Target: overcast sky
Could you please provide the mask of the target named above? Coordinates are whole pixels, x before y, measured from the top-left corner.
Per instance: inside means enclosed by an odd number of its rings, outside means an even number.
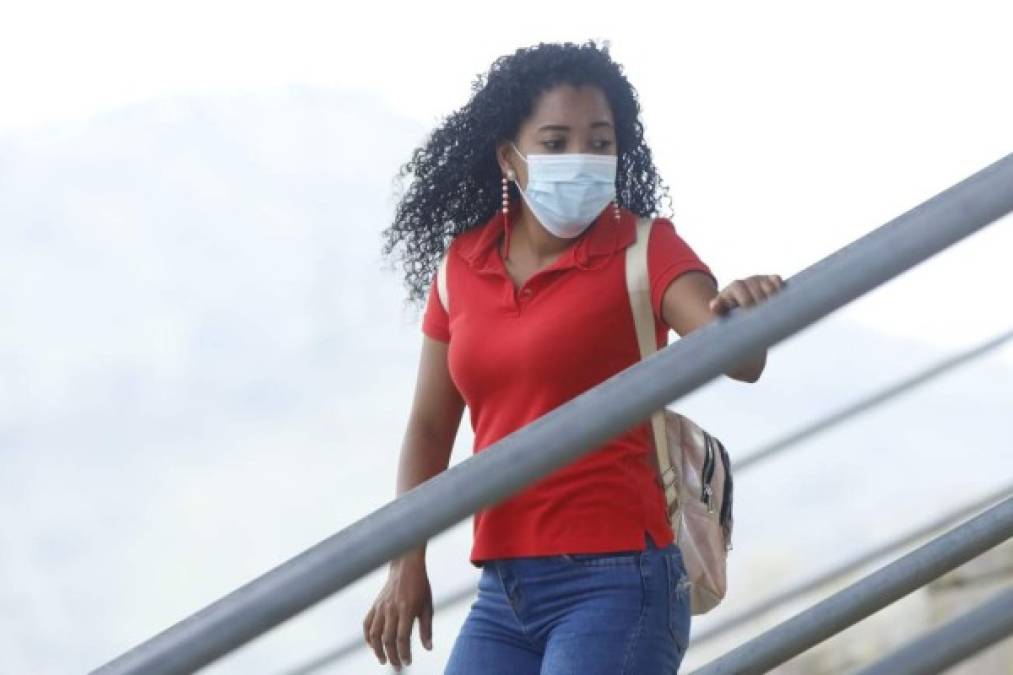
[[[379,232],[390,220],[390,179],[428,129],[467,99],[473,78],[501,54],[542,41],[606,39],[640,95],[649,141],[672,192],[676,226],[724,284],[755,273],[790,276],[1013,150],[1010,12],[1004,2],[534,3],[166,3],[4,3],[0,20],[0,523],[0,672],[64,673],[92,668],[381,505],[393,495],[397,451],[410,400],[421,334],[396,275],[380,271]],[[729,612],[756,598],[775,574],[786,580],[839,560],[842,540],[857,549],[904,531],[937,510],[1008,480],[1013,347],[1007,347],[818,443],[737,486],[737,545],[730,573],[738,585]],[[678,405],[722,437],[734,456],[1012,326],[1013,220],[1003,219],[853,303],[774,350],[766,373],[756,386],[719,380]],[[278,672],[352,636],[382,577],[374,575],[213,667],[219,673]],[[473,572],[464,560],[471,532],[464,525],[433,544],[434,589],[449,592]],[[437,651],[415,671],[437,673],[464,610],[437,618]],[[952,471],[952,449],[974,451],[976,471]],[[454,461],[468,457],[471,438],[465,422]],[[729,645],[717,643],[691,657],[695,665]],[[375,672],[361,653],[350,672]],[[795,520],[800,502],[814,507]]]
[[[747,274],[778,273],[785,277],[1009,152],[1013,146],[1013,89],[1005,85],[1013,55],[1008,29],[1013,21],[1009,2],[625,3],[619,12],[614,2],[552,3],[519,1],[478,7],[473,3],[373,3],[289,2],[284,4],[237,2],[57,2],[7,3],[0,27],[0,61],[5,103],[0,108],[0,134],[61,120],[79,120],[127,103],[200,92],[254,91],[287,84],[353,87],[427,128],[466,100],[472,79],[498,55],[541,40],[606,38],[642,98],[647,129],[664,175],[673,188],[677,221],[705,257],[720,264],[725,283]],[[1004,262],[1013,246],[1012,229],[1004,223],[971,238],[844,313],[879,330],[955,346],[1009,325],[1009,315],[999,310],[1010,285]]]

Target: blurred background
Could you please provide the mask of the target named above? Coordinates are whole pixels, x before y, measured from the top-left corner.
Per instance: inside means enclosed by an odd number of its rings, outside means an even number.
[[[540,41],[604,39],[640,94],[648,140],[672,192],[675,226],[725,285],[752,274],[791,276],[1012,150],[1010,6],[1003,2],[691,3],[420,3],[58,2],[4,3],[0,21],[0,528],[0,673],[38,675],[88,672],[391,500],[422,338],[419,309],[406,305],[401,276],[380,258],[380,232],[392,219],[396,171],[433,126],[467,100],[472,82],[497,57]],[[729,557],[730,597],[713,613],[693,618],[694,636],[765,597],[1008,484],[1013,476],[1013,343],[1008,343],[763,463],[736,482],[734,548]],[[755,385],[719,378],[672,405],[721,438],[734,459],[1013,327],[1013,227],[1006,217],[771,349],[766,371]],[[386,576],[385,567],[207,668],[208,673],[286,673],[361,636],[361,621]],[[782,667],[779,672],[844,672],[952,616],[953,584],[921,590]],[[468,561],[470,520],[431,541],[428,568],[437,599],[478,581]],[[840,585],[820,589],[688,651],[686,672],[823,598]],[[436,611],[432,653],[413,638],[413,673],[440,673],[469,602]],[[317,672],[387,673],[363,648]],[[987,582],[956,584],[964,595],[1010,583],[1009,550]],[[996,672],[1013,657],[999,644],[966,672]],[[451,462],[470,456],[472,435],[465,416]],[[851,582],[886,561],[855,571]]]

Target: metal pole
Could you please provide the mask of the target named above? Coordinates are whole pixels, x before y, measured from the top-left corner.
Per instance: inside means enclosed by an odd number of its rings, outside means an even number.
[[[734,463],[733,469],[737,476],[744,470],[832,426],[853,418],[900,394],[922,385],[947,372],[995,349],[1013,338],[1013,330],[1008,330],[983,343],[945,359],[914,375],[903,379],[838,411],[814,421]],[[941,517],[919,529],[838,566],[814,579],[775,595],[693,636],[689,645],[697,645],[819,587],[858,567],[931,534],[958,519],[974,513],[1009,493],[1013,487],[1008,487],[995,494]],[[333,649],[328,650],[290,671],[286,675],[305,675],[346,657],[367,645],[359,636]],[[470,585],[456,590],[438,602],[435,609],[448,608],[472,598],[475,592],[474,586]]]
[[[856,569],[926,537],[944,528],[951,527],[958,521],[975,514],[1000,500],[1013,494],[1013,485],[1008,485],[984,498],[950,512],[896,539],[834,567],[812,579],[778,593],[700,632],[691,635],[690,649],[751,620],[783,604],[796,599],[835,580]],[[292,669],[285,671],[285,675],[307,675],[338,661],[367,646],[361,635],[348,640],[338,647],[327,651]],[[462,588],[443,598],[437,603],[434,609],[440,611],[474,598],[476,590],[473,584]]]
[[[192,672],[238,647],[479,510],[499,502],[541,478],[597,448],[650,416],[651,412],[707,383],[758,351],[775,344],[1013,210],[1013,154],[1007,156],[799,273],[771,298],[757,306],[735,310],[675,342],[406,493],[381,508],[145,642],[96,671],[102,675],[123,674],[166,675]]]
[[[912,376],[906,377],[871,395],[810,423],[757,451],[747,454],[745,460],[735,462],[733,468],[737,475],[749,467],[805,440],[829,427],[853,418],[905,392],[922,385],[1003,345],[1013,337],[1013,330],[1008,330],[974,347],[946,358]],[[758,616],[782,604],[832,581],[855,568],[864,565],[950,525],[956,520],[973,514],[1013,491],[1010,486],[923,526],[914,531],[838,566],[814,579],[780,593],[693,636],[689,645],[697,645]],[[292,670],[287,671],[287,675],[305,675],[346,657],[358,650],[367,646],[361,637],[356,637],[335,648],[326,651]],[[435,609],[442,610],[466,601],[475,596],[474,584],[455,590],[437,602]]]
[[[781,605],[790,602],[898,549],[909,545],[948,526],[952,527],[954,522],[978,512],[1000,500],[1013,494],[1013,486],[1006,486],[999,491],[937,519],[905,534],[901,537],[835,566],[831,569],[807,581],[775,594],[751,607],[730,616],[692,637],[689,645],[693,647],[752,620]],[[360,639],[360,643],[365,646],[364,642]]]
[[[933,580],[1013,536],[1013,498],[1008,498],[980,515],[950,531],[729,652],[696,671],[692,675],[747,675],[764,673],[861,620]]]
[[[1013,634],[1013,587],[1009,587],[995,595],[992,599],[942,626],[929,632],[879,661],[857,673],[857,675],[934,675]]]

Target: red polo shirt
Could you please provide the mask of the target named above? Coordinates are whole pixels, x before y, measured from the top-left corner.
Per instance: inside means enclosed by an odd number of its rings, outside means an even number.
[[[451,316],[441,306],[434,275],[422,324],[423,333],[448,344],[448,366],[451,377],[469,408],[476,453],[640,360],[625,280],[625,250],[634,240],[637,215],[623,208],[617,224],[611,206],[550,265],[539,271],[517,290],[504,267],[498,244],[503,238],[508,247],[511,218],[505,221],[499,212],[484,224],[456,236],[449,247],[447,277]],[[474,514],[474,541],[469,560],[475,565],[494,558],[645,549],[645,530],[660,547],[674,540],[666,515],[665,499],[650,461],[649,423],[644,423],[536,482],[501,503]],[[648,263],[659,348],[667,344],[668,328],[660,314],[661,299],[668,284],[685,271],[697,270],[714,275],[676,231],[669,219],[657,218],[652,225],[648,246]]]

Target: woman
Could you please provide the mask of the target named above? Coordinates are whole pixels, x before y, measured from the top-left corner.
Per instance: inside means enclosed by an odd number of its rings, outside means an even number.
[[[423,345],[415,396],[401,454],[397,483],[398,495],[446,469],[465,404],[469,407],[477,452],[629,366],[640,359],[624,280],[624,250],[634,239],[637,216],[657,213],[659,198],[668,196],[644,139],[636,93],[604,46],[544,43],[501,58],[475,83],[472,98],[437,128],[400,171],[412,180],[385,235],[384,254],[400,251],[412,300],[426,300]],[[690,618],[685,568],[667,519],[665,501],[650,460],[652,447],[646,422],[475,517],[471,563],[482,569],[477,597],[453,646],[445,673],[609,673],[675,673],[688,643]],[[733,282],[718,293],[716,278],[664,217],[653,220],[648,241],[648,264],[659,346],[666,344],[669,326],[683,336],[734,306],[749,307],[776,292],[783,283],[778,275],[759,275]],[[410,635],[416,618],[422,643],[431,650],[432,601],[423,547],[391,562],[387,582],[363,622],[364,636],[380,661],[398,668],[411,662]],[[726,374],[738,380],[755,383],[766,364],[765,350]],[[448,298],[439,298],[436,269],[445,252]]]

